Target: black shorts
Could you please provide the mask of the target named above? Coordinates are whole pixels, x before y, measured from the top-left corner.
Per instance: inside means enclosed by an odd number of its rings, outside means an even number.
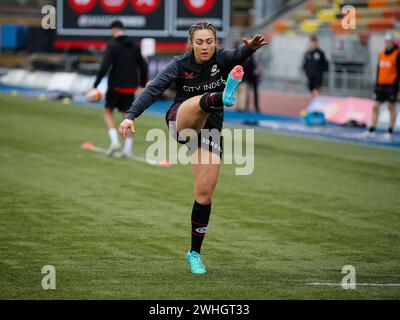
[[[133,102],[135,98],[135,94],[125,94],[114,91],[112,88],[109,88],[106,93],[105,102],[105,107],[113,110],[113,109],[117,108],[120,112],[125,112],[129,109]]]
[[[398,86],[392,85],[376,85],[375,88],[374,97],[373,95],[374,100],[383,103],[387,101],[390,103],[395,103],[397,100],[398,90],[399,90]]]
[[[308,79],[308,87],[310,91],[317,90],[319,90],[322,84],[322,77],[316,76],[309,76]]]
[[[202,132],[197,135],[197,138],[192,139],[188,141],[183,141],[178,139],[178,135],[176,125],[176,115],[181,103],[174,103],[168,110],[165,117],[169,132],[174,138],[178,143],[183,144],[187,146],[191,154],[192,154],[196,151],[199,146],[214,153],[222,159],[223,149],[223,138],[221,133],[223,122],[223,111],[220,113],[210,114],[203,128]]]

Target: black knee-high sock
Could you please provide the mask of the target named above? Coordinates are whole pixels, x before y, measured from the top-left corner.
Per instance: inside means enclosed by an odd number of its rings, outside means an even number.
[[[207,111],[205,112],[213,113],[223,108],[223,92],[215,92],[211,93],[206,93],[201,96],[199,104],[202,110]]]
[[[191,251],[195,251],[200,254],[202,244],[207,228],[211,210],[211,203],[207,205],[203,205],[198,203],[194,201],[191,218],[192,220],[192,230],[191,247]]]

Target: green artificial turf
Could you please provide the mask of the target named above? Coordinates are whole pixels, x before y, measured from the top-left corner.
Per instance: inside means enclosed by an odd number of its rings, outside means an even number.
[[[213,208],[208,231],[202,250],[203,260],[209,270],[209,275],[204,277],[192,276],[184,258],[190,243],[190,216],[193,199],[192,167],[178,164],[171,167],[152,166],[139,161],[111,158],[79,148],[83,142],[90,141],[101,147],[108,147],[108,136],[103,124],[101,108],[89,108],[0,94],[0,299],[400,299],[400,286],[359,286],[354,290],[345,290],[338,286],[311,286],[312,282],[341,283],[343,265],[354,265],[357,283],[382,284],[400,284],[400,151],[374,147],[310,139],[256,131],[255,138],[255,170],[251,176],[236,176],[234,165],[224,165],[213,201]],[[137,121],[138,129],[134,147],[135,153],[143,156],[150,143],[145,140],[146,131],[155,127],[166,129],[163,118],[145,115]],[[41,285],[43,275],[41,270],[46,264],[56,267],[56,290],[44,290]]]

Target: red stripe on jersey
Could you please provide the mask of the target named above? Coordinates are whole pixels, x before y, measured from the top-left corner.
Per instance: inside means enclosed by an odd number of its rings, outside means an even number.
[[[205,235],[206,234],[201,234],[194,232],[192,232],[192,235],[204,237]]]
[[[200,226],[206,226],[209,224],[203,224],[192,220],[192,223]]]
[[[211,98],[213,106],[215,106],[214,99],[214,95],[216,94],[211,94]]]
[[[112,89],[117,92],[119,93],[126,94],[132,94],[136,92],[137,90],[137,88],[125,88],[117,87],[113,87]]]

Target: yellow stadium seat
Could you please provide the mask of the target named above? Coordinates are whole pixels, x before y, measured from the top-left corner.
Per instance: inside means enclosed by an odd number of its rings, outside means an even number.
[[[300,23],[300,30],[305,33],[316,33],[318,30],[321,24],[320,21],[316,20],[308,19]]]
[[[322,21],[323,22],[331,22],[335,20],[336,20],[336,16],[337,12],[335,9],[325,9],[318,11],[317,16],[318,20]]]

